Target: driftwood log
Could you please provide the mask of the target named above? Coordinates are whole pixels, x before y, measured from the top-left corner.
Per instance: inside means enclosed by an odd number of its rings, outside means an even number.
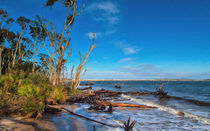
[[[106,96],[118,96],[123,94],[128,95],[142,96],[145,95],[152,95],[155,93],[153,92],[121,92],[108,90],[100,89],[102,90],[97,90],[92,92],[96,95],[104,94]]]
[[[90,118],[84,116],[76,113],[66,108],[64,107],[66,106],[56,105],[49,105],[50,108],[54,108],[56,110],[63,110],[70,114],[80,117],[87,120],[95,122],[102,125],[113,127],[118,127],[123,128],[123,126],[121,125],[117,125],[104,123]]]
[[[134,104],[126,103],[112,102],[102,101],[98,101],[95,103],[100,104],[106,106],[112,105],[114,107],[136,107],[144,109],[148,109],[157,108],[155,107],[142,105]]]
[[[110,100],[114,100],[116,101],[121,94],[125,94],[140,95],[149,95],[152,93],[148,93],[132,92],[121,92],[106,90],[99,90],[95,91],[88,91],[82,94],[79,94],[72,96],[67,97],[67,99],[66,101],[70,103],[87,103],[93,105],[88,109],[93,110],[99,110],[103,111],[106,107],[106,106],[119,107],[136,107],[140,109],[152,109],[156,107],[153,107],[149,106],[134,104],[126,103],[112,102],[108,101]]]
[[[89,86],[85,88],[79,88],[79,90],[91,90],[92,88],[93,87]]]

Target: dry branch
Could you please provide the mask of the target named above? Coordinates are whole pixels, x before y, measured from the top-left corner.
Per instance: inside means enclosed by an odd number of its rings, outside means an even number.
[[[95,103],[100,104],[106,106],[112,105],[114,107],[136,107],[144,109],[151,109],[156,108],[156,107],[141,105],[136,104],[124,103],[112,102],[102,101],[98,101]]]
[[[84,116],[71,111],[63,106],[53,105],[54,106],[50,105],[49,106],[49,107],[59,109],[57,110],[61,110],[61,109],[66,111],[67,112],[71,114],[82,118],[87,120],[95,122],[102,125],[113,127],[117,127],[124,128],[120,125],[108,124],[95,120]]]

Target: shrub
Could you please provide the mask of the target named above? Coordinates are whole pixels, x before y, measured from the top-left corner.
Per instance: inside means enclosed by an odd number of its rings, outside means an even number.
[[[65,100],[65,87],[63,86],[54,86],[50,88],[50,97],[53,101],[54,104],[61,103],[63,103]]]
[[[45,102],[46,98],[50,96],[49,93],[49,86],[46,82],[42,82],[38,83],[39,77],[37,77],[36,76],[37,80],[34,79],[36,75],[30,75],[32,76],[26,79],[23,79],[21,83],[22,83],[20,87],[19,85],[17,92],[19,97],[25,97],[25,101],[23,103],[23,114],[27,116],[27,117],[31,117],[33,115],[38,113],[42,113],[44,110],[45,106]],[[32,77],[33,77],[34,77],[33,80]]]
[[[16,82],[15,78],[11,75],[4,75],[0,77],[0,108],[1,108],[11,103],[12,99],[13,99],[12,96],[14,96],[16,93]]]
[[[76,89],[75,90],[73,89],[68,92],[70,94],[68,95],[73,95],[78,93],[82,93],[84,91]]]
[[[15,79],[16,78],[11,75],[4,75],[0,77],[0,87],[3,92],[7,94],[10,93],[8,94],[12,93],[15,93],[16,89],[16,84],[17,84]]]

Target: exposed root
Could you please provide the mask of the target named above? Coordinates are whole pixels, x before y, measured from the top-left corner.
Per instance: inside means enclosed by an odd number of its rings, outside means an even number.
[[[130,123],[130,115],[128,119],[126,123],[126,120],[124,123],[124,127],[125,131],[132,131],[133,128],[136,122],[135,120]]]

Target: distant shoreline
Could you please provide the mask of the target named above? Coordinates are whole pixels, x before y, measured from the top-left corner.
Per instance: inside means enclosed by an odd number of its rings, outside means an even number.
[[[86,79],[81,81],[210,81],[209,79],[205,80],[200,80],[186,79],[157,79],[145,80],[147,79],[143,80],[131,80],[127,79],[129,80],[124,79],[120,80],[122,79]]]

